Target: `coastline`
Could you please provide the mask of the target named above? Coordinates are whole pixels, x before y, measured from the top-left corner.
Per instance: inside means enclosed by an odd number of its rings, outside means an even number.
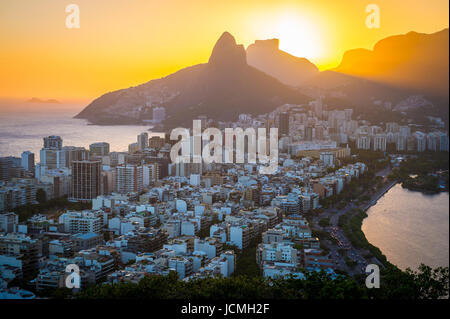
[[[425,195],[435,195],[446,192],[449,193],[449,190],[447,189],[441,189],[437,191],[433,191],[424,189],[419,187],[415,187],[411,185],[407,186],[405,186],[403,182],[398,182],[400,183],[402,188],[406,189],[413,192],[419,192]]]
[[[387,192],[398,185],[402,186],[399,180],[389,182],[382,191],[374,195],[369,204],[364,206],[364,210],[362,214],[356,214],[355,218],[359,218],[361,222],[360,228],[365,240],[375,251],[379,251],[379,255],[387,264],[403,271],[409,268],[415,271],[422,264],[433,267],[441,266],[445,268],[445,262],[441,265],[442,260],[427,259],[427,251],[432,248],[424,245],[419,248],[414,249],[416,246],[406,243],[399,243],[393,234],[402,233],[406,230],[398,223],[405,218],[413,218],[414,221],[419,219],[418,212],[425,209],[418,203],[413,205],[415,198],[433,197],[446,192],[442,192],[430,194],[425,192],[417,192],[404,187],[398,187],[396,192],[405,192],[411,194],[406,196],[414,196],[405,198],[409,204],[408,208],[399,210],[398,214],[392,215],[389,214],[393,208],[391,206],[397,207],[392,201],[392,195],[388,197],[389,206],[382,204],[379,209],[372,211],[369,216],[368,209],[377,204],[379,199],[383,197]],[[377,246],[369,241],[364,230],[370,238],[384,248],[392,260],[388,260],[387,255]],[[367,217],[370,217],[370,222],[366,223],[363,231],[363,225]],[[436,227],[435,222],[431,222],[430,227]],[[415,238],[411,238],[411,243],[415,243]],[[419,211],[414,208],[420,207]],[[383,227],[389,227],[387,230]],[[374,218],[379,215],[378,219]],[[406,198],[410,198],[411,202]],[[392,226],[388,226],[390,222]],[[442,234],[440,229],[439,234]]]
[[[383,265],[383,267],[394,267],[399,270],[402,270],[397,266],[389,262],[387,258],[383,253],[380,248],[376,246],[369,242],[365,234],[362,230],[362,226],[364,219],[368,217],[367,210],[371,207],[377,204],[378,200],[388,192],[392,188],[399,183],[397,180],[388,182],[388,184],[384,186],[382,190],[373,195],[369,202],[364,206],[360,210],[360,214],[355,214],[349,218],[351,219],[355,218],[359,226],[358,230],[362,235],[363,240],[367,250],[369,250],[373,257],[378,263]]]
[[[372,198],[367,206],[362,209],[363,212],[360,225],[360,230],[363,235],[369,246],[374,248],[370,249],[375,258],[379,261],[385,266],[392,266],[400,270],[400,269],[397,265],[390,263],[380,248],[372,244],[367,238],[363,230],[362,231],[362,226],[364,221],[368,216],[367,212],[369,208],[376,205],[379,199],[384,196],[387,192],[400,182],[396,180],[394,181],[390,181],[387,186],[384,187],[382,191],[378,193]],[[374,250],[379,253],[374,254],[372,250]],[[378,258],[381,257],[382,261]]]
[[[388,183],[388,186],[384,186],[383,190],[380,192],[379,192],[373,196],[368,204],[363,208],[361,209],[365,212],[371,207],[375,205],[381,197],[385,195],[391,188],[400,183],[400,182],[396,180]]]

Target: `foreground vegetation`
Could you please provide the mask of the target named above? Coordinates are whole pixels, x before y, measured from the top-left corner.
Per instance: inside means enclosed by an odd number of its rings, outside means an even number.
[[[271,280],[260,277],[239,276],[228,278],[208,278],[191,281],[185,281],[179,280],[176,274],[172,273],[167,276],[149,276],[136,283],[105,284],[90,287],[73,296],[82,299],[370,299],[434,299],[448,296],[449,267],[433,269],[423,265],[417,272],[409,270],[405,272],[389,267],[381,271],[380,289],[369,289],[365,287],[364,278],[355,279],[342,275],[334,279],[324,272],[305,272],[306,279],[281,279]]]
[[[357,210],[355,214],[351,215],[340,215],[338,222],[338,226],[343,230],[345,237],[351,242],[352,246],[358,249],[363,249],[367,250],[379,261],[386,267],[395,267],[387,261],[386,255],[382,254],[380,249],[373,245],[369,243],[364,234],[361,228],[363,221],[367,216],[366,212],[361,210]]]

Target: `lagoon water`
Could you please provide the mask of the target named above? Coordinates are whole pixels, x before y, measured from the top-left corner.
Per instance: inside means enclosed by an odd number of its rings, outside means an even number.
[[[369,242],[380,249],[390,262],[402,269],[410,268],[415,270],[422,263],[435,267],[440,266],[449,266],[449,193],[445,192],[435,195],[425,195],[420,192],[409,191],[398,184],[392,188],[373,206],[367,210],[368,217],[364,219],[362,229]]]

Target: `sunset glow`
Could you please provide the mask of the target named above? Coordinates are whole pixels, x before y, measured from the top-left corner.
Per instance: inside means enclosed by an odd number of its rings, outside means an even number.
[[[81,29],[66,29],[65,24],[65,2],[48,0],[35,1],[13,0],[1,0],[2,8],[0,12],[0,42],[2,46],[0,53],[0,97],[27,98],[34,96],[45,98],[89,100],[106,92],[135,85],[170,74],[184,67],[207,61],[215,42],[224,31],[228,31],[245,47],[259,39],[279,38],[281,49],[291,54],[307,58],[322,70],[337,67],[345,51],[354,48],[372,48],[377,41],[387,36],[415,31],[429,33],[448,27],[448,2],[439,0],[427,1],[377,1],[381,11],[381,28],[369,30],[365,25],[367,1],[349,0],[344,3],[329,0],[317,1],[229,1],[225,2],[201,0],[193,1],[131,1],[94,1],[80,0],[72,1],[80,6]]]

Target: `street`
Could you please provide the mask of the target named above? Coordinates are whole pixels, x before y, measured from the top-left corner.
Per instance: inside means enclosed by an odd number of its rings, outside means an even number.
[[[356,205],[354,201],[349,202],[343,209],[339,210],[334,207],[328,209],[319,215],[312,216],[312,228],[328,232],[332,238],[336,241],[336,243],[327,239],[320,238],[330,250],[330,257],[335,263],[337,269],[347,272],[351,276],[358,274],[364,274],[367,264],[372,263],[382,264],[374,257],[368,262],[364,256],[370,254],[370,252],[365,250],[355,248],[345,236],[343,231],[338,225],[339,217],[345,214],[350,214],[349,219],[352,215],[352,212],[357,211],[360,209],[364,211],[368,209],[371,206],[376,204],[377,200],[381,197],[392,187],[397,183],[395,182],[387,182],[382,188],[372,195],[370,200],[366,202],[362,202],[360,205]],[[391,173],[391,168],[386,168],[377,172],[375,176],[381,176],[385,177]],[[329,218],[330,222],[330,226],[322,227],[319,224],[319,220],[325,218]],[[352,266],[347,264],[345,255],[350,261],[356,263]],[[367,191],[360,195],[362,196],[367,195]],[[342,256],[338,251],[345,252]]]

